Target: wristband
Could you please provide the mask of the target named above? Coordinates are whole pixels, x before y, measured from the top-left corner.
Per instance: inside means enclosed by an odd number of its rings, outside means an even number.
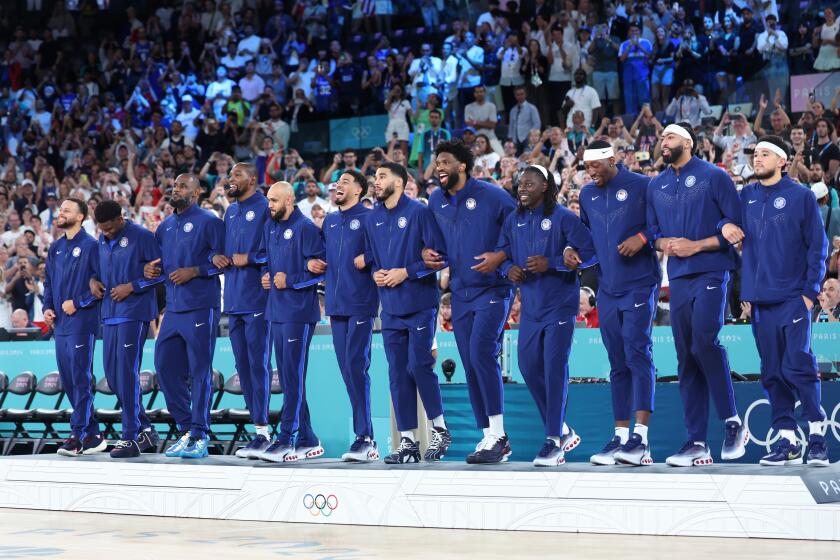
[[[641,232],[640,231],[637,235],[644,243],[648,243],[648,241],[645,235]]]

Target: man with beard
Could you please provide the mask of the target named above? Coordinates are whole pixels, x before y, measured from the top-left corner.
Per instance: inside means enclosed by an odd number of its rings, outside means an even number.
[[[507,192],[491,184],[469,177],[474,163],[474,155],[460,140],[440,143],[435,151],[435,167],[442,187],[431,194],[428,204],[445,239],[445,251],[449,261],[453,324],[457,345],[464,367],[477,428],[483,429],[483,438],[467,458],[467,463],[496,463],[505,461],[512,452],[504,427],[503,416],[503,391],[501,371],[498,360],[502,346],[502,337],[512,298],[511,284],[495,272],[505,257],[494,251],[504,219],[515,209],[515,202]],[[428,247],[423,253],[425,266],[437,270],[444,266],[444,257]]]
[[[97,273],[98,250],[96,240],[82,229],[82,223],[87,217],[87,206],[84,201],[74,198],[66,198],[60,206],[55,225],[66,233],[51,245],[47,256],[43,306],[45,322],[54,329],[57,362],[60,378],[73,410],[70,418],[71,434],[58,450],[58,454],[71,457],[92,454],[106,450],[107,443],[101,434],[94,414],[92,384],[92,365],[95,341],[99,320],[98,299],[90,292],[90,281]]]
[[[398,430],[401,436],[399,446],[383,460],[390,464],[420,462],[420,449],[415,437],[417,423],[417,396],[419,392],[428,419],[433,423],[430,444],[424,456],[427,461],[441,461],[451,444],[451,435],[445,424],[440,389],[434,369],[433,346],[439,297],[435,272],[424,265],[422,254],[424,247],[443,254],[444,241],[430,209],[424,204],[408,198],[403,192],[409,177],[404,166],[388,161],[379,166],[375,174],[374,193],[380,204],[374,208],[365,225],[366,241],[366,264],[371,266],[382,304],[381,318],[384,347],[389,366],[390,391]]]
[[[771,466],[803,464],[803,447],[796,434],[798,428],[794,413],[795,402],[800,401],[809,425],[807,464],[817,466],[829,465],[826,444],[826,415],[820,403],[820,380],[816,359],[811,350],[811,326],[810,315],[824,275],[828,244],[815,195],[781,173],[790,155],[784,140],[777,136],[764,136],[755,147],[754,161],[756,183],[747,186],[740,192],[743,227],[743,261],[741,279],[741,299],[752,304],[752,329],[761,360],[761,382],[770,400],[772,429],[780,435],[770,453],[761,458],[760,464]]]
[[[593,182],[584,186],[579,196],[581,220],[591,231],[599,262],[601,275],[598,287],[597,299],[600,328],[611,366],[610,379],[615,427],[615,435],[600,453],[592,456],[591,463],[598,465],[612,465],[617,462],[639,466],[653,464],[648,439],[648,424],[654,405],[655,368],[652,359],[652,326],[661,274],[656,252],[649,241],[650,237],[646,222],[646,201],[649,178],[630,172],[622,164],[617,164],[613,148],[609,143],[599,140],[589,144],[584,154],[585,167]],[[629,432],[630,417],[635,411],[635,422],[632,437]],[[574,249],[566,252],[574,256]]]
[[[749,435],[737,412],[726,350],[719,342],[718,335],[723,323],[730,272],[737,264],[735,250],[729,245],[742,235],[739,227],[740,209],[736,188],[725,171],[692,155],[697,143],[689,123],[667,125],[662,134],[662,158],[670,166],[652,181],[648,189],[647,212],[648,229],[657,249],[668,256],[668,277],[670,281],[670,314],[678,361],[679,386],[684,408],[684,419],[689,439],[679,452],[667,458],[666,463],[672,466],[698,466],[711,464],[713,460],[706,441],[710,392],[720,418],[725,420],[725,434],[721,457],[724,461],[743,457]]]
[[[257,169],[250,163],[237,163],[232,169],[229,180],[228,195],[236,200],[225,211],[225,238],[224,253],[213,256],[212,261],[215,266],[225,271],[224,312],[229,316],[229,337],[244,398],[257,434],[247,445],[236,452],[237,457],[255,459],[271,444],[268,423],[271,375],[268,324],[265,316],[267,293],[260,285],[261,269],[266,257],[259,252],[263,227],[269,216],[267,199],[257,188]]]
[[[121,205],[112,200],[104,200],[95,208],[95,217],[101,231],[98,250],[98,274],[90,283],[90,288],[95,297],[102,300],[101,317],[103,325],[104,369],[108,383],[121,404],[122,436],[110,453],[111,458],[124,458],[137,457],[143,452],[157,447],[160,439],[146,415],[142,399],[139,374],[150,322],[159,316],[154,286],[162,281],[144,279],[143,265],[160,257],[160,250],[152,232],[123,218]]]
[[[353,429],[356,436],[348,452],[341,457],[345,461],[367,462],[379,459],[379,451],[373,436],[370,402],[370,378],[368,373],[371,357],[371,344],[374,320],[379,310],[378,294],[368,266],[365,262],[365,227],[371,211],[359,203],[367,190],[367,179],[358,171],[350,169],[344,171],[337,180],[335,201],[340,211],[327,214],[321,230],[326,246],[326,260],[310,260],[308,267],[313,274],[326,274],[325,311],[329,317],[337,360],[350,400],[353,417]]]
[[[506,218],[496,247],[505,260],[500,268],[501,273],[519,287],[522,301],[518,349],[519,368],[536,403],[544,425],[545,442],[532,463],[540,468],[564,465],[566,449],[573,449],[581,439],[564,423],[569,372],[568,364],[579,301],[579,282],[576,268],[591,265],[595,253],[591,235],[577,216],[556,202],[558,190],[553,177],[543,166],[533,165],[524,169],[519,186],[519,207]],[[571,248],[576,251],[574,260],[571,255]],[[564,260],[564,251],[570,256]]]
[[[308,261],[315,259],[323,260],[326,255],[319,228],[296,207],[293,186],[286,182],[276,182],[268,190],[268,203],[271,218],[263,227],[262,246],[266,259],[261,280],[263,288],[269,290],[267,312],[277,365],[284,392],[284,401],[281,413],[280,432],[276,440],[260,455],[261,459],[272,462],[288,462],[320,456],[325,452],[312,428],[306,394],[306,380],[309,348],[315,328],[321,317],[316,285],[323,280],[323,276],[313,274],[307,268]]]
[[[155,346],[155,365],[161,390],[179,431],[178,439],[164,452],[169,457],[202,458],[207,456],[212,367],[219,316],[220,293],[219,270],[211,262],[211,257],[224,252],[224,223],[212,213],[197,206],[201,185],[192,173],[177,176],[171,192],[170,202],[176,211],[158,225],[155,235],[162,256],[144,265],[144,277],[155,280],[165,273],[166,309]]]

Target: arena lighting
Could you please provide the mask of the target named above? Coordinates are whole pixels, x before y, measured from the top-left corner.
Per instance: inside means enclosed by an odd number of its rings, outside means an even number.
[[[456,363],[451,359],[447,359],[442,362],[441,367],[447,383],[451,383],[451,381],[455,373],[456,369]]]

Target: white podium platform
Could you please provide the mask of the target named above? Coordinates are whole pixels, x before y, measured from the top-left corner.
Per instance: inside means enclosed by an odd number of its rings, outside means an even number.
[[[396,466],[381,464],[355,465],[327,459],[283,466],[223,457],[193,461],[150,455],[127,461],[113,461],[106,455],[73,459],[43,455],[0,457],[0,507],[217,519],[419,527],[660,535],[840,540],[840,501],[840,466],[824,468],[792,467],[778,469],[741,465],[724,465],[678,470],[660,464],[645,468],[599,467],[574,462],[556,469],[537,469],[523,463],[475,467],[458,462]]]

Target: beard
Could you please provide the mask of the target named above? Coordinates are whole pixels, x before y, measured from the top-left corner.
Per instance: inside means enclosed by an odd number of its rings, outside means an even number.
[[[774,170],[767,170],[760,172],[758,170],[754,170],[754,175],[753,173],[754,178],[761,181],[769,179],[773,177],[775,172]]]
[[[79,221],[74,221],[70,219],[66,218],[62,219],[60,218],[55,221],[56,228],[57,227],[60,229],[68,229],[73,227],[79,223]]]
[[[190,206],[190,199],[185,197],[186,198],[177,198],[173,197],[170,199],[170,203],[176,211],[182,211],[186,209],[186,208]]]
[[[670,164],[675,162],[679,160],[682,156],[684,152],[684,145],[680,144],[670,149],[670,155],[668,156],[663,155],[663,160],[666,164]]]
[[[272,219],[276,222],[282,221],[286,216],[287,213],[287,209],[288,208],[284,207],[277,211],[278,212],[273,212],[271,215]]]
[[[395,190],[393,184],[381,190],[380,194],[376,197],[378,201],[382,202],[386,200],[394,194]]]

